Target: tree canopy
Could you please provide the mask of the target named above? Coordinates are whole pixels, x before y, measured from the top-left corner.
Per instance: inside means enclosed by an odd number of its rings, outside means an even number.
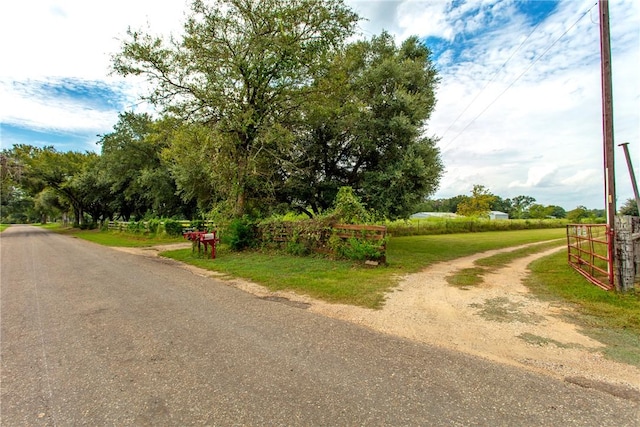
[[[435,191],[443,170],[435,140],[423,136],[424,128],[435,104],[434,92],[437,81],[436,73],[429,59],[430,53],[426,46],[415,37],[410,37],[397,47],[389,33],[384,32],[379,36],[350,44],[343,52],[335,55],[325,74],[313,83],[316,90],[311,101],[306,106],[305,115],[308,119],[295,138],[294,148],[281,163],[282,175],[286,177],[284,196],[289,203],[310,206],[316,214],[330,206],[339,188],[345,186],[354,188],[368,208],[390,218],[407,217],[416,204]]]
[[[438,78],[427,45],[415,35],[399,42],[386,32],[365,39],[353,40],[360,17],[341,0],[192,0],[181,34],[166,38],[130,28],[119,52],[112,57],[113,72],[123,76],[141,76],[147,80],[149,91],[143,98],[157,108],[153,115],[122,111],[112,131],[99,137],[101,153],[61,153],[50,147],[43,149],[30,146],[14,147],[9,158],[18,159],[26,172],[19,182],[25,196],[44,213],[69,208],[80,223],[85,215],[96,221],[164,216],[190,217],[218,212],[226,216],[267,216],[274,212],[296,209],[312,216],[332,208],[340,188],[350,187],[367,211],[379,218],[404,218],[437,189],[443,170],[436,136],[428,136],[427,124],[434,107]],[[12,186],[3,178],[3,190]]]
[[[283,151],[288,151],[286,133],[290,131],[290,124],[299,119],[299,108],[308,94],[311,82],[319,71],[323,69],[328,59],[354,31],[358,16],[338,0],[232,0],[208,2],[197,0],[191,4],[191,13],[185,24],[183,39],[166,42],[157,37],[129,30],[129,40],[125,42],[121,52],[113,58],[114,70],[123,75],[144,75],[153,87],[148,99],[165,113],[206,126],[211,134],[218,161],[232,164],[234,168],[222,168],[219,178],[229,184],[228,197],[233,199],[235,214],[245,214],[247,198],[264,191],[263,184],[272,180],[274,173],[269,160],[276,160]]]

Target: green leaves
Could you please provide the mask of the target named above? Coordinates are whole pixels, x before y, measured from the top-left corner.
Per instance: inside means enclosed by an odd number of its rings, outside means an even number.
[[[472,196],[459,204],[457,208],[457,213],[464,216],[481,216],[489,213],[491,205],[497,197],[492,194],[482,185],[473,185]]]
[[[304,196],[304,202],[311,206],[316,213],[328,208],[339,186],[352,186],[368,208],[390,218],[407,217],[415,205],[436,190],[443,168],[435,142],[421,134],[435,104],[434,89],[438,79],[429,59],[429,50],[415,37],[409,38],[398,48],[388,32],[367,41],[355,42],[336,54],[326,72],[314,82],[315,92],[311,101],[306,105],[304,131],[299,134],[290,162],[298,166],[285,185],[298,197]]]
[[[232,0],[208,2],[197,0],[192,3],[191,12],[185,24],[182,39],[173,43],[163,43],[160,39],[137,32],[131,32],[120,53],[114,59],[114,70],[122,75],[134,74],[146,76],[154,87],[148,99],[164,111],[191,123],[196,122],[208,128],[212,135],[211,148],[221,169],[215,169],[210,186],[217,187],[216,181],[225,181],[231,190],[219,192],[235,205],[236,215],[241,216],[252,199],[263,197],[278,182],[278,172],[272,165],[291,149],[285,144],[276,145],[272,135],[285,135],[279,142],[289,140],[283,130],[291,130],[299,118],[299,107],[304,103],[314,77],[324,66],[330,53],[337,48],[353,33],[358,17],[339,0]],[[175,157],[176,173],[183,177],[188,176],[184,163]],[[182,186],[184,194],[193,192]],[[233,165],[233,175],[226,165]]]
[[[143,32],[131,31],[119,54],[114,57],[114,71],[123,75],[143,75],[153,84],[148,99],[164,113],[182,121],[181,127],[170,132],[171,140],[162,152],[184,200],[197,200],[201,209],[223,206],[237,216],[266,214],[281,202],[308,212],[308,208],[317,213],[329,208],[340,187],[351,186],[369,208],[391,218],[408,216],[414,205],[436,190],[443,169],[435,142],[422,133],[435,104],[434,88],[438,81],[427,47],[416,37],[410,37],[398,47],[390,33],[345,45],[360,18],[340,0],[194,0],[179,39],[166,41]]]

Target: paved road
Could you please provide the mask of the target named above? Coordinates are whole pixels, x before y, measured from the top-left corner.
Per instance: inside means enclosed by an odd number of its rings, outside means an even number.
[[[1,260],[1,391],[0,422],[1,426],[141,425],[251,425],[256,426],[453,425],[637,425],[639,404],[600,392],[464,355],[398,339],[305,311],[302,307],[257,298],[209,278],[194,275],[169,260],[140,257],[28,226],[12,226],[0,235]]]

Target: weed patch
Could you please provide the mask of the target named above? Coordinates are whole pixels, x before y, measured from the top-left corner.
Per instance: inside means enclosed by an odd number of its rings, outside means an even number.
[[[468,289],[471,286],[476,286],[481,284],[483,280],[483,276],[487,271],[487,269],[479,267],[473,267],[460,270],[454,274],[447,276],[445,279],[449,284],[455,286]]]
[[[563,343],[559,341],[544,337],[529,333],[521,333],[518,337],[529,344],[539,346],[543,346],[552,345],[559,348],[584,348],[583,346],[576,344],[569,344]]]
[[[514,302],[505,297],[496,297],[485,301],[484,304],[471,304],[470,307],[476,308],[479,310],[478,314],[485,319],[491,321],[510,323],[515,322],[534,324],[540,323],[544,318],[544,317],[521,311],[524,305],[522,303]]]

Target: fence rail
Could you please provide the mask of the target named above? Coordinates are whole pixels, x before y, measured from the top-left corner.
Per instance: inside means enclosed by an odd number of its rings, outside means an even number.
[[[109,230],[123,231],[127,231],[129,228],[129,224],[139,224],[140,222],[114,221],[109,221],[107,225]],[[192,227],[193,221],[185,220],[171,220],[181,225],[183,229],[186,229]],[[203,226],[209,229],[215,228],[215,223],[212,221],[199,221]],[[149,221],[142,221],[143,226],[145,231],[149,232]],[[159,223],[164,226],[164,220]]]
[[[311,252],[324,253],[330,253],[336,251],[329,241],[335,236],[342,240],[346,245],[349,239],[354,238],[368,243],[375,247],[375,259],[383,263],[386,263],[386,247],[387,227],[374,225],[336,224],[324,224],[311,221],[303,221],[299,222],[281,222],[258,225],[258,239],[264,244],[274,243],[279,245],[289,243],[295,243],[303,245]]]
[[[614,288],[614,273],[611,260],[611,234],[608,225],[602,224],[568,224],[567,229],[568,261],[570,266],[592,283],[606,290],[610,290]]]

